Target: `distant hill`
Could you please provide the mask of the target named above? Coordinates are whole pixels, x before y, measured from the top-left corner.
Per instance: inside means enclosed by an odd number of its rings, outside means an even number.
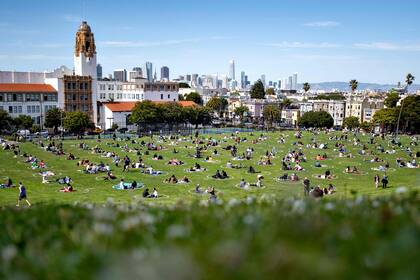
[[[311,90],[318,90],[333,91],[331,90],[348,91],[349,89],[348,82],[322,82],[320,83],[311,83]],[[386,84],[366,83],[359,83],[358,90],[364,90],[368,89],[373,90],[381,90],[386,91],[397,86],[397,85]],[[420,84],[414,84],[410,86],[409,90],[411,91],[415,91],[420,90]],[[300,89],[302,88],[302,84],[298,84],[298,88]]]

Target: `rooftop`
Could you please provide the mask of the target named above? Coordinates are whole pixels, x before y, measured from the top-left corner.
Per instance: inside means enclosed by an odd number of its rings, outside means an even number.
[[[57,92],[51,85],[47,84],[32,84],[12,83],[0,83],[0,92],[13,93],[57,93]]]

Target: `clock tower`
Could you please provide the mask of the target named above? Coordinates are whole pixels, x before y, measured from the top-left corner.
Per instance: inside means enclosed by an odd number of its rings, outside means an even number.
[[[91,31],[90,27],[85,20],[83,21],[78,30],[76,34],[75,48],[74,57],[75,75],[84,76],[91,76],[95,81],[97,77],[97,73],[96,66],[97,68],[96,55],[96,48],[94,39],[94,35]]]

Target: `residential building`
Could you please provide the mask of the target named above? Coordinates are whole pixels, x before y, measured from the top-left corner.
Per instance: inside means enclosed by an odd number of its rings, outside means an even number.
[[[296,127],[298,126],[301,114],[300,109],[283,109],[281,112],[281,122],[289,126],[293,126]]]
[[[58,107],[57,92],[51,85],[46,84],[0,83],[0,109],[6,111],[14,118],[20,115],[28,115],[34,120],[34,124],[38,125],[42,127],[45,120],[45,115],[48,110]]]

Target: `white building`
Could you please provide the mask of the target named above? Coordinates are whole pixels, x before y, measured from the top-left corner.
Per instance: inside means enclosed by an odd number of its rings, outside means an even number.
[[[47,111],[58,106],[57,96],[57,92],[51,85],[43,84],[2,83],[0,86],[0,109],[9,113],[11,117],[15,118],[21,115],[28,115],[34,120],[34,124],[38,125],[42,127],[45,121],[45,115]]]

